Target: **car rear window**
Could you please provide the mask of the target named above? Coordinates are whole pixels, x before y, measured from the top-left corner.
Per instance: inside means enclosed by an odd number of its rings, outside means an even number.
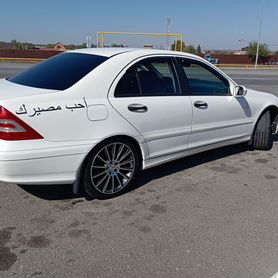
[[[74,53],[62,53],[51,58],[31,68],[8,79],[8,81],[19,84],[27,86],[41,88],[45,89],[60,90],[64,90],[70,87],[102,63],[108,59],[108,57],[101,56],[88,54]]]

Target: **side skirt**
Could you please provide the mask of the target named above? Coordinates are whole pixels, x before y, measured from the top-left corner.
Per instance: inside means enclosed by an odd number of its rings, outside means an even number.
[[[153,158],[143,161],[143,170],[171,161],[184,157],[199,153],[218,148],[230,145],[239,144],[239,143],[248,142],[250,139],[250,135],[247,135],[236,138],[227,140],[224,140],[220,142],[207,145],[196,148],[192,148],[192,149],[189,148],[184,151],[176,153],[174,153],[163,156]]]

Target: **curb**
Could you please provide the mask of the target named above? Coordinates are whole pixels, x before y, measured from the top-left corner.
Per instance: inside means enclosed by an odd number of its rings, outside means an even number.
[[[219,65],[214,65],[221,68],[238,68],[251,69],[255,69],[255,65],[251,64],[217,64]],[[258,64],[257,69],[278,69],[278,66],[276,65],[259,65]]]

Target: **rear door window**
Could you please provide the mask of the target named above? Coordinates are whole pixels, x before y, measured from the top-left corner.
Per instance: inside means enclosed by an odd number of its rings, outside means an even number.
[[[148,58],[141,61],[137,63],[127,70],[117,85],[115,92],[115,97],[147,96],[163,96],[180,95],[180,91],[178,82],[177,78],[173,64],[172,59],[168,57],[157,57],[155,58]]]
[[[18,84],[32,87],[55,90],[65,90],[73,85],[94,69],[102,63],[108,59],[108,57],[101,56],[89,54],[75,53],[62,53],[36,65],[25,71],[8,79],[8,81]]]

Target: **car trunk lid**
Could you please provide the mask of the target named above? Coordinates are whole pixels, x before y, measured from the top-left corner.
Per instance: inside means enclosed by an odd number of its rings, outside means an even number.
[[[21,97],[43,94],[54,92],[56,92],[56,90],[45,89],[37,88],[21,85],[14,83],[10,82],[6,79],[0,79],[0,101],[3,100],[11,99]]]

